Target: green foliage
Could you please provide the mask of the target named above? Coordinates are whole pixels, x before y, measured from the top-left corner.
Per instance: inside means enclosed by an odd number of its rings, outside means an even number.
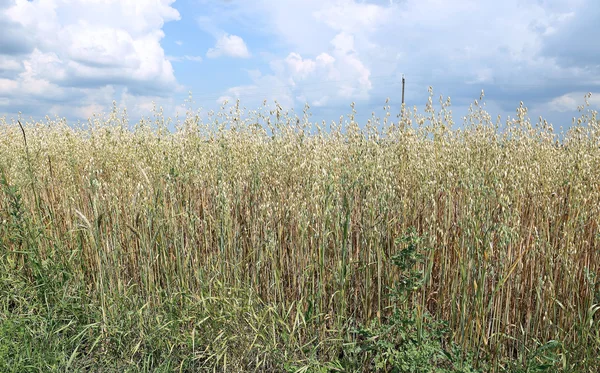
[[[453,343],[449,342],[449,330],[446,323],[435,319],[428,311],[411,301],[412,295],[424,285],[423,262],[423,252],[430,249],[422,247],[423,239],[413,230],[395,242],[404,248],[390,258],[400,270],[399,278],[390,294],[393,299],[391,316],[381,323],[376,320],[354,329],[351,334],[354,341],[344,345],[342,364],[344,371],[358,372],[366,371],[400,373],[427,372],[435,373],[450,372],[475,372],[470,363]]]
[[[562,353],[563,347],[560,342],[552,340],[536,348],[534,352],[527,360],[524,368],[516,367],[510,370],[516,373],[527,373],[550,372],[554,372],[558,371],[559,363],[563,362],[563,355]]]

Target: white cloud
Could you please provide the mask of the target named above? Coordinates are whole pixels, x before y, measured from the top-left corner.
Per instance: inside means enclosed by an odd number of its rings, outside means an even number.
[[[600,29],[594,26],[594,15],[600,14],[600,3],[592,0],[576,0],[568,2],[557,0],[512,0],[490,3],[473,0],[455,1],[425,0],[386,1],[380,0],[290,0],[283,2],[256,0],[251,3],[243,2],[229,3],[227,11],[249,19],[263,35],[269,35],[284,53],[278,55],[264,54],[270,67],[261,69],[262,76],[270,76],[287,86],[296,105],[304,98],[315,106],[326,102],[328,106],[346,105],[351,101],[377,106],[389,96],[398,103],[400,75],[406,74],[406,98],[409,105],[425,105],[428,85],[433,85],[435,91],[453,97],[454,107],[466,107],[485,88],[488,107],[498,108],[501,115],[512,114],[520,100],[527,101],[532,115],[537,115],[545,104],[569,92],[599,89],[600,60],[593,46],[585,47]],[[575,64],[564,56],[555,56],[561,49],[554,46],[564,42],[557,35],[572,35],[564,31],[571,26],[576,31],[584,27],[589,31],[575,43],[570,38],[566,43],[582,57]]]
[[[7,79],[0,79],[0,96],[14,93],[18,86],[17,82],[13,80]]]
[[[236,35],[232,35],[224,34],[217,39],[215,47],[209,49],[206,55],[210,58],[216,58],[222,56],[227,56],[237,58],[249,58],[250,54],[248,49],[243,39]]]
[[[564,112],[569,111],[576,110],[578,105],[578,101],[574,98],[572,94],[567,94],[556,98],[550,101],[548,109],[560,112]]]
[[[22,69],[22,64],[18,58],[10,56],[6,56],[0,55],[0,71],[7,72],[16,72]]]
[[[164,35],[162,28],[165,22],[179,20],[180,14],[171,6],[174,0],[37,0],[31,1],[17,0],[0,9],[0,19],[21,27],[20,37],[33,43],[30,51],[16,59],[6,54],[6,50],[0,50],[0,78],[11,80],[19,91],[11,96],[11,107],[0,105],[0,112],[19,109],[27,109],[32,112],[45,113],[51,109],[55,111],[71,103],[75,109],[82,102],[88,101],[85,95],[93,96],[94,91],[118,85],[118,91],[126,90],[132,94],[151,96],[155,92],[170,93],[179,88],[171,63],[166,57],[160,43]],[[79,113],[89,112],[96,104],[109,106],[112,99],[101,95],[102,101],[84,104]],[[33,103],[28,94],[37,97]]]
[[[198,62],[202,62],[203,60],[204,59],[200,56],[185,55],[181,56],[167,56],[168,61],[178,62],[187,61]]]
[[[391,13],[387,10],[385,6],[353,1],[355,0],[339,0],[337,1],[325,1],[320,9],[316,10],[313,14],[315,19],[324,23],[334,30],[351,33],[360,30],[363,32],[371,32],[376,30],[378,26],[387,23],[390,19]]]
[[[304,59],[297,53],[290,53],[285,60],[288,67],[291,71],[294,76],[300,79],[304,79],[315,70],[316,66],[316,62],[312,60],[308,59]]]
[[[0,96],[10,97],[13,105],[18,104],[25,101],[38,100],[49,102],[54,102],[66,99],[69,89],[58,85],[50,79],[53,75],[59,78],[64,75],[64,71],[56,54],[52,53],[43,53],[36,48],[27,59],[23,61],[19,70],[15,70],[14,74],[7,78],[0,78]],[[2,108],[0,105],[0,112]]]
[[[264,99],[271,100],[277,99],[282,105],[287,104],[289,108],[306,103],[316,107],[321,107],[327,104],[340,104],[355,100],[368,99],[372,84],[370,80],[370,71],[361,61],[357,53],[352,51],[352,37],[345,34],[336,40],[345,40],[340,46],[335,39],[331,41],[334,46],[330,54],[325,52],[321,53],[314,58],[307,58],[296,52],[289,53],[285,58],[270,61],[271,72],[265,75],[253,70],[248,72],[254,84],[250,86],[240,86],[231,88],[216,101],[220,103],[226,99],[232,100],[239,97],[249,107],[257,107]]]
[[[291,0],[281,1],[263,0],[230,2],[201,0],[202,16],[196,18],[198,26],[216,41],[206,54],[210,59],[222,56],[248,59],[251,55],[246,40],[265,40],[252,54],[257,56],[246,69],[250,82],[210,95],[205,102],[227,97],[240,97],[251,106],[276,97],[294,107],[309,102],[312,106],[345,107],[353,100],[360,105],[380,106],[385,97],[398,98],[400,75],[406,74],[406,103],[422,105],[426,102],[427,86],[433,85],[436,93],[452,96],[454,105],[467,105],[485,88],[488,105],[511,114],[520,100],[526,101],[533,117],[537,107],[565,113],[575,107],[572,100],[581,103],[579,92],[600,91],[600,58],[595,44],[588,42],[600,36],[596,20],[600,10],[600,3],[593,0],[508,0],[501,2],[422,0]],[[171,63],[183,61],[201,62],[201,57],[192,55],[166,56],[161,45],[164,23],[180,17],[171,0],[6,0],[0,3],[0,29],[14,30],[0,35],[0,113],[9,105],[19,108],[31,101],[26,95],[41,97],[34,106],[45,112],[44,98],[56,109],[69,102],[87,112],[94,108],[92,99],[110,103],[105,87],[112,87],[115,95],[155,97],[155,91],[170,96],[178,88]],[[16,85],[22,95],[5,93]],[[234,35],[223,30],[236,30]]]
[[[70,108],[68,113],[72,113],[76,116],[82,118],[90,118],[94,115],[101,114],[106,110],[106,106],[95,103],[91,103],[89,104]],[[59,112],[62,108],[56,106],[55,110]]]
[[[355,52],[354,45],[354,36],[345,32],[341,32],[335,36],[331,42],[335,49],[343,53],[348,53]]]
[[[361,57],[354,48],[354,35],[341,31],[330,40],[330,52],[322,52],[313,58],[305,57],[295,51],[290,53],[284,58],[270,61],[271,73],[264,75],[254,73],[250,76],[255,84],[253,93],[250,98],[255,105],[262,99],[279,92],[291,106],[307,103],[316,107],[321,107],[327,104],[341,104],[356,100],[365,100],[369,99],[372,86],[370,69],[362,62]],[[246,88],[238,97],[248,96]],[[267,81],[276,83],[270,85],[264,83]],[[240,89],[245,87],[235,87],[233,89]],[[261,93],[265,97],[259,97]]]
[[[326,53],[321,53],[321,54],[317,56],[316,61],[321,64],[327,66],[332,64],[335,62],[335,58]]]
[[[151,117],[156,103],[156,109],[163,108],[165,120],[169,118],[174,119],[180,107],[173,98],[166,98],[153,95],[140,96],[129,93],[127,89],[121,90],[109,85],[101,88],[96,88],[92,89],[88,88],[80,90],[81,96],[80,100],[67,102],[60,102],[54,103],[44,110],[44,115],[46,115],[80,119],[84,121],[95,115],[102,117],[110,113],[112,109],[112,104],[114,100],[118,109],[122,110],[126,108],[130,124],[136,123],[139,119]]]
[[[265,75],[255,79],[254,84],[250,85],[231,87],[222,95],[216,99],[214,103],[221,105],[226,99],[230,104],[239,98],[244,106],[254,109],[262,105],[264,99],[271,103],[277,100],[284,108],[291,108],[294,103],[294,96],[288,81],[283,81],[278,77],[271,75]]]
[[[545,105],[544,109],[548,111],[561,112],[572,112],[576,110],[579,106],[584,105],[586,92],[571,92],[555,98]],[[600,92],[592,93],[592,95],[588,101],[591,107],[596,109],[600,108]]]

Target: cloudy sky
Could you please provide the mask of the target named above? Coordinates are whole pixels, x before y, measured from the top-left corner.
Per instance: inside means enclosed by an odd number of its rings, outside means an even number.
[[[427,101],[427,88],[432,85],[436,96],[450,96],[457,122],[470,103],[485,90],[487,109],[492,115],[513,116],[520,100],[524,102],[534,120],[541,114],[557,127],[569,125],[586,92],[592,92],[591,107],[600,108],[600,1],[594,0],[169,0],[0,0],[0,117],[14,118],[20,111],[25,119],[59,115],[73,121],[110,110],[114,99],[120,107],[126,107],[133,118],[151,114],[153,102],[163,107],[166,114],[182,113],[191,90],[195,109],[218,109],[223,100],[240,98],[242,105],[254,110],[266,99],[300,112],[307,102],[315,119],[335,120],[350,112],[350,102],[355,102],[360,117],[367,118],[374,109],[379,114],[388,96],[393,109],[400,106],[402,73],[406,76],[406,103],[422,109]]]

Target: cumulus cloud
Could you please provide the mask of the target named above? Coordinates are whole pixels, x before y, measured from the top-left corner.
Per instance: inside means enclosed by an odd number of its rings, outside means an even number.
[[[316,62],[312,60],[308,59],[304,59],[297,53],[290,53],[285,60],[286,64],[291,71],[293,75],[300,79],[304,79],[312,73],[313,73],[316,68]]]
[[[399,99],[399,84],[402,73],[407,77],[406,98],[409,105],[426,103],[428,85],[433,85],[436,92],[452,96],[455,109],[465,110],[484,88],[489,107],[497,108],[502,115],[511,114],[522,99],[529,106],[531,115],[536,115],[552,101],[571,92],[599,91],[600,87],[599,52],[593,42],[600,31],[596,21],[600,15],[600,3],[592,0],[576,0],[568,2],[556,0],[510,0],[492,3],[476,1],[446,2],[437,0],[414,0],[394,1],[372,0],[291,0],[284,2],[258,0],[250,4],[238,2],[232,12],[244,14],[261,30],[287,49],[283,55],[270,55],[269,69],[262,69],[263,76],[272,76],[287,85],[296,104],[305,99],[314,104],[345,105],[355,100],[364,105],[379,106],[388,97]],[[319,65],[317,56],[324,53],[333,59],[327,67]]]
[[[208,50],[206,55],[210,58],[215,58],[225,56],[236,58],[250,58],[250,53],[243,39],[236,35],[232,35],[224,34],[217,39],[215,47]]]
[[[241,59],[230,63],[240,65],[253,55],[247,82],[204,97],[211,102],[240,98],[248,107],[261,105],[263,99],[276,99],[295,108],[307,102],[313,106],[326,106],[336,113],[353,101],[357,101],[359,111],[381,106],[387,96],[398,106],[401,75],[406,75],[406,100],[409,106],[426,103],[427,87],[432,84],[437,94],[451,95],[456,114],[485,89],[488,106],[499,110],[500,114],[511,114],[522,99],[534,117],[541,109],[557,113],[571,113],[574,101],[581,103],[580,92],[600,92],[600,49],[595,41],[600,31],[596,21],[600,15],[600,2],[593,0],[507,0],[502,2],[419,0],[295,0],[279,1],[265,0],[226,2],[199,0],[204,15],[194,18],[198,27],[213,38],[205,47],[205,58],[230,57]],[[59,109],[76,98],[80,100],[81,114],[95,109],[94,102],[111,102],[108,93],[125,98],[141,109],[143,105],[131,97],[171,97],[178,87],[171,63],[203,60],[191,52],[191,42],[185,41],[185,51],[176,56],[166,56],[160,44],[164,36],[163,24],[181,18],[170,0],[110,0],[96,1],[72,0],[0,0],[0,27],[4,31],[0,36],[0,110],[33,107],[44,113],[48,107]],[[260,49],[249,51],[248,40],[263,41]]]
[[[543,108],[547,111],[554,112],[573,112],[577,110],[579,106],[584,105],[585,101],[585,97],[588,92],[571,92],[560,96],[553,99],[547,104]],[[596,92],[587,100],[591,107],[600,108],[600,92]]]
[[[261,103],[262,99],[275,95],[280,98],[279,102],[289,102],[291,106],[307,104],[317,107],[346,104],[350,101],[368,99],[373,86],[370,78],[371,70],[364,62],[365,58],[355,46],[356,34],[352,29],[359,26],[374,30],[376,14],[383,13],[381,6],[357,4],[344,12],[349,18],[352,14],[351,26],[347,27],[344,23],[329,19],[338,10],[344,7],[349,1],[336,3],[333,7],[327,4],[323,10],[319,10],[318,3],[314,2],[317,11],[311,13],[307,6],[303,8],[297,8],[299,3],[292,1],[288,4],[291,8],[288,21],[295,17],[302,17],[302,14],[290,14],[295,10],[303,9],[317,25],[325,23],[332,32],[323,33],[318,40],[326,40],[327,44],[307,50],[292,43],[292,51],[282,57],[271,59],[269,63],[270,70],[258,75],[254,70],[249,76],[254,84],[250,86],[231,87],[219,100],[239,97],[248,102],[250,106]],[[217,32],[215,25],[208,19],[201,19],[200,23],[202,28],[208,32]],[[314,25],[309,23],[301,29],[293,32],[310,32]],[[288,35],[292,32],[287,27],[282,30],[283,34]],[[275,11],[285,11],[278,5],[273,5]],[[370,15],[365,19],[361,16],[365,14]]]
[[[345,33],[340,33],[331,40],[331,53],[323,52],[314,57],[303,57],[300,53],[292,52],[284,58],[272,60],[270,64],[271,71],[264,75],[254,70],[249,72],[249,76],[253,81],[254,85],[233,87],[217,100],[219,103],[226,99],[240,98],[251,105],[256,106],[264,99],[277,99],[282,104],[288,104],[290,108],[298,104],[302,105],[306,103],[316,107],[321,107],[327,104],[340,104],[357,99],[363,99],[368,98],[372,85],[370,78],[370,71],[361,61],[353,46],[353,36]]]
[[[48,110],[57,107],[56,102],[86,101],[84,96],[107,87],[115,87],[120,92],[136,95],[153,96],[157,92],[167,95],[179,88],[170,62],[165,55],[160,43],[164,35],[162,28],[165,22],[179,20],[180,14],[171,6],[174,0],[109,0],[101,1],[69,0],[55,0],[13,1],[1,0],[0,5],[0,27],[3,31],[0,37],[0,74],[5,86],[17,87],[17,91],[10,94],[10,100],[0,101],[0,112],[15,112],[16,108],[25,109],[29,112],[44,113]],[[110,104],[111,98],[99,96],[103,101],[87,105],[88,110],[96,105]],[[31,96],[38,98],[36,102],[32,102]]]
[[[207,51],[206,56],[210,58],[217,58],[222,56],[226,56],[236,58],[248,58],[252,56],[243,38],[237,35],[229,34],[221,29],[217,24],[215,20],[216,17],[201,16],[197,17],[196,21],[201,30],[209,34],[216,39],[215,46]]]

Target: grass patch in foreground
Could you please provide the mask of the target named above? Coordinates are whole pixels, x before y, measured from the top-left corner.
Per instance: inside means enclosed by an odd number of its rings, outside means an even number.
[[[198,371],[323,372],[337,371],[350,372],[376,371],[387,372],[476,372],[468,362],[464,362],[457,346],[448,342],[447,329],[427,315],[417,310],[405,310],[395,307],[392,315],[383,325],[374,322],[367,326],[350,326],[345,330],[333,331],[329,340],[306,339],[318,334],[320,326],[300,313],[295,313],[295,320],[290,320],[294,312],[264,304],[252,292],[228,288],[212,281],[199,295],[176,294],[166,297],[159,294],[151,301],[141,299],[133,285],[121,295],[104,293],[104,306],[87,296],[85,291],[64,265],[48,260],[39,264],[35,279],[14,273],[27,273],[8,257],[1,258],[0,297],[3,301],[0,311],[0,372],[194,372]],[[419,257],[416,242],[411,241],[407,248],[394,257],[395,262],[407,272],[396,288],[396,302],[404,302],[422,282],[422,273],[413,269]]]

